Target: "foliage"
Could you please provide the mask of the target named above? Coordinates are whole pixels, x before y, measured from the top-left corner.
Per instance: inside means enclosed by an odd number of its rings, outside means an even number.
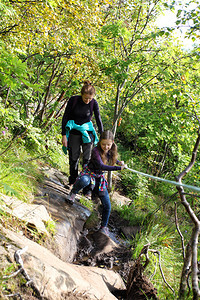
[[[27,75],[26,71],[27,71],[26,67],[26,63],[22,62],[18,57],[6,49],[6,45],[1,40],[0,45],[0,82],[2,87],[7,86],[11,88],[9,89],[16,89],[18,85],[22,82],[28,84]]]
[[[168,176],[173,177],[185,166],[190,159],[191,154],[191,150],[198,126],[198,119],[199,109],[198,100],[199,90],[195,83],[199,75],[197,71],[194,79],[190,65],[191,61],[189,57],[184,59],[187,73],[177,69],[176,76],[166,75],[165,85],[161,84],[160,89],[157,81],[157,89],[152,88],[146,93],[145,98],[141,98],[139,102],[134,102],[129,105],[129,109],[126,109],[126,117],[122,118],[122,122],[118,129],[117,137],[131,150],[138,156],[137,160],[141,161],[141,156],[143,166],[141,170],[148,173],[158,175],[164,174]],[[199,64],[196,60],[195,65]],[[191,177],[191,182],[194,180]]]
[[[130,226],[141,225],[142,225],[146,217],[146,213],[136,208],[135,205],[132,205],[128,206],[124,205],[122,206],[117,208],[117,209],[119,212],[121,217],[125,220],[129,221]]]
[[[64,155],[63,151],[62,150],[61,142],[59,141],[60,137],[57,136],[57,140],[55,135],[53,138],[50,136],[47,137],[45,152],[46,154],[43,159],[45,163],[49,164],[53,167],[58,169],[62,171],[63,173],[68,174],[68,155]]]
[[[70,96],[79,93],[84,79],[90,79],[95,85],[104,127],[116,131],[116,139],[122,159],[133,169],[172,180],[188,164],[199,123],[199,97],[200,91],[199,52],[195,50],[188,51],[182,50],[179,41],[173,37],[173,28],[157,29],[154,22],[164,8],[175,9],[175,2],[168,3],[160,1],[141,2],[137,0],[124,2],[96,1],[56,1],[52,0],[42,1],[12,1],[0,0],[0,124],[1,128],[0,135],[0,191],[27,201],[37,189],[37,181],[41,179],[40,166],[44,163],[60,169],[68,175],[68,158],[62,153],[60,129],[63,111]],[[165,268],[169,267],[168,280],[174,279],[173,286],[177,289],[180,270],[180,243],[176,244],[174,224],[171,229],[168,223],[175,224],[172,218],[174,198],[168,201],[174,187],[152,181],[127,171],[121,173],[123,189],[132,201],[132,206],[121,207],[121,215],[133,225],[141,225],[145,230],[133,241],[135,256],[147,241],[162,252]],[[185,25],[190,19],[191,26],[187,34],[197,41],[199,34],[199,3],[194,0],[183,6],[182,0],[177,11],[177,26]],[[198,158],[185,183],[198,185],[200,163]],[[185,212],[181,210],[180,215],[181,224],[185,239],[189,239],[191,228]],[[154,281],[162,298],[172,297],[166,288],[161,291],[161,279],[157,271]],[[198,197],[191,197],[187,199],[198,214]],[[97,217],[94,213],[91,217],[92,225]],[[48,224],[49,229],[55,230],[53,224]],[[0,214],[5,219],[5,212],[1,210]],[[152,224],[146,225],[155,216]],[[174,263],[171,267],[170,260]]]
[[[177,19],[176,23],[180,28],[184,26],[186,26],[187,30],[185,34],[192,38],[192,39],[198,46],[199,30],[199,25],[200,19],[199,15],[200,9],[199,1],[195,0],[190,0],[183,4],[181,0],[177,2],[173,1],[171,7],[173,8],[174,5],[178,6],[177,13]]]
[[[103,27],[99,34],[95,45],[98,50],[101,68],[110,83],[111,88],[110,93],[114,107],[113,126],[114,134],[116,130],[117,121],[125,109],[133,99],[137,99],[143,90],[147,89],[155,82],[156,78],[162,76],[166,69],[173,67],[175,63],[171,58],[166,51],[166,46],[162,46],[162,39],[164,44],[172,44],[168,35],[166,40],[165,32],[155,28],[153,25],[154,20],[160,9],[161,4],[156,1],[149,3],[141,3],[137,1],[132,2],[122,3],[116,9],[116,16],[113,22],[113,7],[108,10],[108,15],[107,22]]]

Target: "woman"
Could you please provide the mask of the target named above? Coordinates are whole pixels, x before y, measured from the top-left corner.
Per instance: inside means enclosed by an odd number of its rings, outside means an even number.
[[[70,169],[69,184],[72,185],[75,181],[78,175],[78,166],[81,148],[82,146],[83,158],[82,166],[87,165],[90,158],[93,145],[96,136],[96,142],[97,138],[93,125],[91,121],[93,113],[94,112],[99,134],[103,131],[103,126],[100,115],[99,111],[99,107],[97,102],[94,98],[95,94],[95,89],[90,82],[86,81],[82,87],[80,96],[73,96],[70,98],[66,107],[62,121],[62,142],[63,146],[67,148],[69,152],[69,161]]]

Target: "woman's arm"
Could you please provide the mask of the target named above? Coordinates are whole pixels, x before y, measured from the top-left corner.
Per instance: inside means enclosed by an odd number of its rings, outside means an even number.
[[[67,147],[67,139],[66,135],[63,135],[62,138],[62,145],[65,147]]]
[[[65,110],[62,120],[62,135],[63,137],[66,133],[66,129],[65,127],[67,123],[70,118],[70,114],[72,110],[73,100],[74,100],[73,97],[71,97],[68,102],[66,107]]]
[[[103,131],[103,125],[100,114],[99,110],[99,106],[97,101],[95,99],[94,102],[94,106],[93,110],[94,112],[95,118],[97,125],[99,134],[101,134]]]

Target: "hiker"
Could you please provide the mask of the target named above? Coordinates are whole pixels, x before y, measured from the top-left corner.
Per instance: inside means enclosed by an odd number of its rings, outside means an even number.
[[[112,131],[106,130],[100,135],[100,139],[96,147],[94,147],[92,151],[91,158],[87,166],[83,168],[82,172],[80,173],[67,198],[67,200],[70,204],[74,204],[76,194],[82,189],[90,184],[93,193],[98,195],[101,201],[103,208],[102,215],[102,219],[100,231],[109,236],[109,233],[107,225],[108,223],[111,210],[111,205],[109,195],[107,188],[107,182],[105,178],[105,171],[114,171],[121,170],[127,167],[123,161],[117,160],[117,146],[114,142]],[[115,167],[115,164],[120,165]]]
[[[71,97],[68,102],[62,119],[62,144],[64,148],[64,152],[69,151],[69,164],[70,168],[69,185],[73,185],[78,175],[78,165],[80,156],[81,148],[82,146],[83,158],[82,165],[86,166],[90,158],[92,149],[94,144],[98,142],[98,138],[95,130],[91,120],[94,111],[94,113],[99,134],[103,131],[103,126],[99,111],[99,107],[97,102],[94,98],[95,94],[95,88],[89,81],[85,81],[83,86],[81,90],[81,95]]]

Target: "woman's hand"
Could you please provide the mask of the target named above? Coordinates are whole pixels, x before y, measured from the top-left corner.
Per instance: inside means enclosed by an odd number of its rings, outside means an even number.
[[[124,161],[119,161],[118,164],[119,165],[121,166],[124,165]]]
[[[62,138],[62,145],[66,147],[67,147],[67,139],[66,135],[63,135]]]

